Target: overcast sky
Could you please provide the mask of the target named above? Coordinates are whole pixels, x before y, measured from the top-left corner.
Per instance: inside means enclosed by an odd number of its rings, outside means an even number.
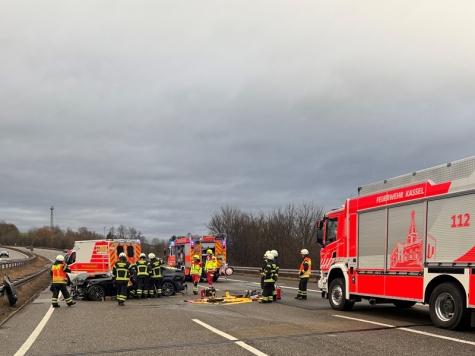
[[[0,1],[0,219],[16,225],[22,231],[50,224],[50,206],[54,206],[54,223],[64,229],[86,227],[99,233],[121,224],[138,229],[148,238],[207,233],[205,225],[224,204],[248,211],[267,210],[291,204],[311,203],[329,209],[341,206],[347,198],[357,195],[358,186],[475,155],[475,1],[228,1],[94,1]]]

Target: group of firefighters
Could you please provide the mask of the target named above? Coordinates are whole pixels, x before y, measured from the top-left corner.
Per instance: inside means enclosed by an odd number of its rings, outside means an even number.
[[[127,260],[126,254],[123,252],[119,254],[119,260],[114,264],[112,272],[113,282],[116,286],[118,306],[123,306],[129,292],[130,297],[141,298],[148,298],[161,297],[162,293],[162,284],[163,278],[161,268],[163,264],[163,260],[150,253],[147,261],[147,256],[143,253],[140,254],[140,259],[136,261],[136,265],[131,265]],[[134,276],[136,280],[136,288],[127,288],[132,284],[130,276]]]
[[[275,287],[275,283],[278,278],[279,266],[278,253],[275,249],[271,251],[267,251],[264,255],[264,260],[261,269],[261,278],[262,298],[260,303],[271,303],[277,300],[277,292]],[[309,257],[309,251],[306,249],[302,249],[300,253],[303,259],[303,260],[300,266],[299,273],[300,280],[297,295],[294,299],[300,299],[307,300],[307,286],[309,278],[311,274],[311,260]]]
[[[126,298],[131,275],[136,276],[136,288],[130,289],[129,293],[132,297],[145,298],[160,297],[162,293],[162,283],[163,277],[161,273],[162,259],[158,258],[152,253],[148,254],[149,261],[145,254],[141,253],[136,265],[131,265],[127,260],[126,254],[122,252],[112,269],[113,282],[116,286],[118,306],[123,306]],[[264,254],[264,260],[261,270],[261,278],[262,298],[260,303],[271,303],[277,299],[277,292],[275,288],[275,283],[278,278],[279,266],[278,253],[275,249]],[[69,267],[65,264],[63,255],[58,255],[51,269],[53,280],[51,289],[53,293],[52,300],[53,307],[59,307],[58,300],[59,291],[62,293],[68,306],[75,305],[66,287],[68,281],[67,272],[70,272]],[[296,299],[307,299],[307,285],[311,272],[311,262],[308,249],[302,249],[300,253],[303,259],[299,271],[300,281]],[[204,269],[209,288],[213,289],[213,281],[217,268],[217,260],[212,250],[208,248]],[[190,270],[190,274],[193,284],[193,294],[198,294],[198,284],[202,276],[203,268],[200,255],[194,255]]]

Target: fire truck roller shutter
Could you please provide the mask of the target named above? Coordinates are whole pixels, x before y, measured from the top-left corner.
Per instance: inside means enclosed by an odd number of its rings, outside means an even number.
[[[385,250],[386,224],[386,209],[382,209],[380,210],[359,214],[358,223],[359,230],[358,233],[359,238],[358,239],[359,244],[358,249],[358,268],[365,269],[383,269],[385,264],[385,258],[384,254]]]

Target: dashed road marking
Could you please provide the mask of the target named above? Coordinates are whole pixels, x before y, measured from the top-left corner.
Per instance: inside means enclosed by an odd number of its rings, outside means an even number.
[[[254,354],[260,356],[266,356],[268,355],[255,348],[249,345],[248,345],[234,337],[215,328],[197,319],[193,319],[191,320],[201,325],[211,331],[229,340],[236,341],[235,344],[236,344],[244,348]]]
[[[380,323],[363,319],[349,317],[338,315],[333,315],[333,316],[346,319],[358,321],[387,327],[396,328],[397,330],[401,330],[414,333],[423,335],[442,339],[471,345],[475,345],[475,342],[444,336],[430,333],[413,329],[411,329],[403,327],[399,327],[392,325]]]

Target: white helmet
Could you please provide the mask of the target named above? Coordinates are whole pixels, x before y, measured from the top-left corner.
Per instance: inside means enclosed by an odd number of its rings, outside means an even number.
[[[270,260],[274,260],[274,256],[271,252],[267,252],[266,254],[266,258]]]
[[[64,261],[64,256],[62,255],[57,255],[56,257],[56,261],[62,261],[60,262]]]
[[[278,254],[277,250],[272,250],[271,253],[272,253],[274,257],[278,257]]]
[[[140,258],[146,258],[146,257],[145,253],[141,253],[140,256]]]
[[[154,259],[156,257],[155,254],[151,253],[148,255],[149,260],[150,259]]]
[[[304,255],[308,255],[309,253],[310,252],[306,249],[302,249],[300,253],[300,254]]]
[[[119,255],[119,257],[127,257],[125,253],[123,252],[122,251]]]

